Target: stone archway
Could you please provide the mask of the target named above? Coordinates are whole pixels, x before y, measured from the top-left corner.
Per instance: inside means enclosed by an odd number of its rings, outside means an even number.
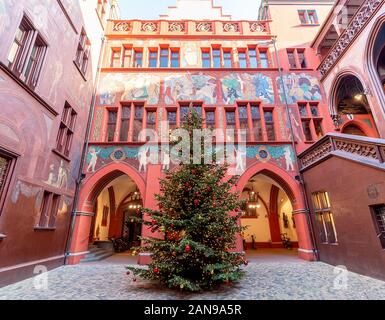
[[[240,178],[236,187],[237,191],[241,193],[249,183],[252,178],[260,174],[266,176],[275,182],[286,194],[291,203],[292,209],[292,213],[295,223],[298,242],[298,256],[303,259],[308,260],[315,260],[314,249],[312,241],[311,232],[309,225],[308,212],[302,192],[299,183],[288,173],[284,170],[268,163],[259,163],[249,168]]]
[[[85,256],[88,248],[91,228],[95,214],[94,210],[96,201],[99,194],[112,182],[116,179],[124,175],[128,176],[134,183],[143,197],[145,194],[146,188],[144,180],[140,174],[136,170],[126,163],[112,163],[102,168],[86,179],[80,192],[76,215],[69,241],[70,241],[70,251],[67,263],[72,264],[76,264]]]

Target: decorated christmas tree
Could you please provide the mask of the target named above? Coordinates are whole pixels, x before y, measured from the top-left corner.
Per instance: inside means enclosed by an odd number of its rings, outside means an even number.
[[[150,217],[150,221],[140,221],[150,228],[153,233],[159,231],[165,236],[160,239],[156,237],[143,238],[144,246],[136,248],[137,252],[150,252],[152,260],[148,268],[128,267],[135,275],[145,279],[156,280],[170,288],[178,289],[195,292],[212,289],[221,284],[230,284],[239,280],[242,275],[241,265],[248,264],[242,253],[230,252],[235,248],[236,234],[242,232],[243,228],[238,225],[242,203],[239,199],[239,194],[231,192],[237,177],[227,178],[228,164],[218,164],[215,160],[209,164],[203,164],[204,153],[202,149],[201,158],[201,163],[195,164],[193,162],[182,164],[172,171],[167,171],[165,179],[160,181],[161,193],[157,197],[159,210],[144,210]],[[189,132],[191,138],[194,129],[202,129],[202,119],[196,112],[191,110],[188,115],[183,128]],[[193,144],[191,139],[190,157],[193,160]]]

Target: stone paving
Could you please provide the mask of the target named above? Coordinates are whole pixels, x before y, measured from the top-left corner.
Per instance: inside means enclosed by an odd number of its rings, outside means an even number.
[[[103,262],[90,263],[73,266],[64,266],[48,273],[48,289],[36,289],[34,283],[40,283],[32,278],[0,289],[0,300],[12,299],[35,300],[68,300],[84,299],[99,300],[116,300],[157,299],[161,300],[192,299],[227,299],[231,300],[240,299],[285,299],[304,299],[308,300],[319,299],[378,299],[385,300],[385,282],[356,274],[348,272],[346,285],[338,280],[334,267],[320,262],[306,262],[289,255],[273,256],[264,253],[250,257],[251,264],[244,268],[246,275],[241,282],[231,287],[224,287],[215,291],[202,294],[185,294],[160,288],[158,284],[140,280],[133,282],[131,276],[126,276],[125,265],[134,261],[126,256],[115,256]]]

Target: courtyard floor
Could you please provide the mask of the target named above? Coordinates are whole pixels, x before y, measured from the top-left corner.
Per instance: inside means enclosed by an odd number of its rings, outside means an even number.
[[[308,262],[297,259],[294,251],[275,250],[274,252],[267,250],[259,250],[249,254],[250,264],[244,268],[246,275],[239,283],[231,287],[224,287],[215,291],[202,294],[185,294],[161,288],[158,284],[140,280],[132,281],[132,276],[126,276],[125,265],[130,264],[136,264],[134,258],[127,254],[116,255],[104,261],[80,264],[75,266],[64,266],[48,273],[48,285],[46,289],[36,288],[35,284],[42,283],[33,279],[29,279],[0,289],[0,299],[45,300],[49,299],[60,300],[74,300],[79,299],[106,300],[165,299],[169,300],[182,299],[259,299],[263,300],[272,299],[385,299],[385,282],[349,272],[342,274],[332,266],[319,262]]]

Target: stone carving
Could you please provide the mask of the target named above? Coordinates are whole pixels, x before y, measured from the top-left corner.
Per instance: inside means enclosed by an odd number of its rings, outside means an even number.
[[[171,32],[184,32],[185,30],[185,23],[181,22],[170,22],[168,25],[168,31]]]
[[[332,151],[332,145],[330,141],[326,141],[326,142],[322,144],[318,147],[313,150],[312,150],[304,156],[302,158],[300,161],[301,163],[301,167],[304,168],[314,163],[328,154]]]
[[[356,35],[359,33],[366,23],[376,11],[383,1],[381,0],[368,0],[360,7],[348,26],[343,32],[332,48],[329,53],[322,62],[318,69],[323,77],[335,63],[339,57],[340,57]]]
[[[115,22],[113,27],[113,31],[122,32],[126,32],[131,31],[131,24],[129,22],[123,21],[121,22]]]
[[[251,22],[250,25],[250,31],[253,32],[267,32],[267,27],[266,23],[262,22]]]
[[[212,22],[197,22],[196,25],[196,31],[199,32],[212,32],[213,30],[213,26]]]
[[[239,27],[239,23],[235,22],[226,22],[228,23],[223,23],[223,31],[226,32],[239,32],[240,28]]]
[[[337,140],[336,142],[335,140],[335,145],[336,149],[342,151],[369,158],[373,159],[378,160],[377,150],[375,146],[374,145],[364,144],[352,141],[347,141]]]
[[[146,32],[156,32],[158,29],[158,24],[154,22],[143,22],[141,26],[141,31]]]

